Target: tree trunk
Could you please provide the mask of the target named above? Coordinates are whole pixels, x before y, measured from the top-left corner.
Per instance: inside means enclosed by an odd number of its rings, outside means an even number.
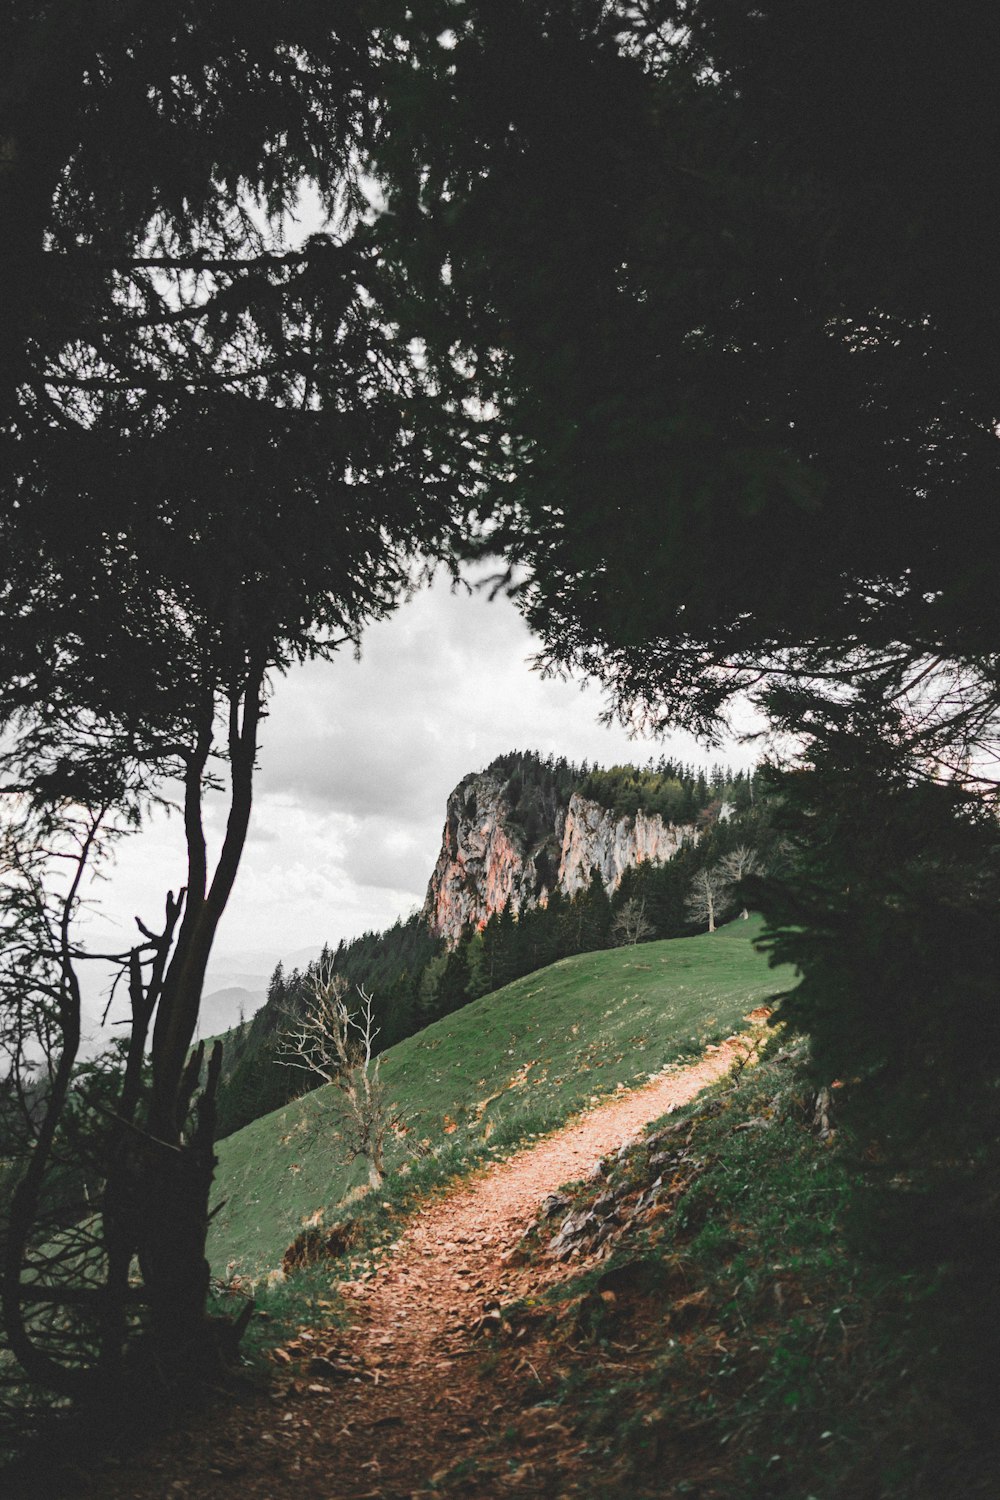
[[[197,1123],[189,1141],[184,1138],[185,1123],[199,1082],[203,1047],[190,1054],[207,964],[215,934],[234,884],[247,833],[252,803],[252,785],[265,665],[263,659],[251,663],[246,678],[229,692],[230,809],[225,837],[210,886],[202,814],[205,769],[211,745],[214,701],[207,704],[199,740],[188,767],[185,801],[185,822],[189,867],[187,899],[176,948],[166,974],[152,1040],[153,1089],[144,1148],[143,1212],[136,1228],[139,1260],[148,1295],[152,1352],[167,1383],[176,1390],[215,1371],[221,1358],[217,1337],[206,1308],[211,1273],[204,1250],[210,1217],[209,1202],[216,1159],[213,1148],[216,1098],[221,1070],[222,1045],[216,1042],[197,1107]]]
[[[206,1309],[211,1274],[205,1251],[210,1215],[209,1202],[216,1158],[213,1147],[215,1103],[222,1063],[222,1044],[217,1042],[212,1051],[206,1084],[197,1104],[197,1123],[191,1139],[176,1145],[146,1135],[141,1144],[142,1186],[136,1200],[142,1212],[136,1227],[139,1261],[146,1289],[149,1312],[151,1351],[163,1382],[174,1391],[217,1372],[221,1355]],[[193,1069],[200,1066],[202,1054],[200,1047],[192,1060]]]
[[[134,1223],[135,1243],[147,1296],[151,1352],[160,1378],[176,1396],[218,1373],[222,1362],[221,1330],[206,1314],[211,1272],[205,1251],[210,1215],[209,1203],[216,1160],[213,1147],[217,1092],[221,1073],[222,1043],[215,1043],[196,1110],[196,1124],[189,1140],[183,1132],[197,1088],[205,1049],[200,1045],[190,1054],[208,960],[215,934],[235,881],[249,823],[264,666],[262,660],[251,665],[243,682],[230,693],[230,809],[223,845],[209,886],[202,812],[205,768],[212,740],[212,707],[208,705],[199,741],[188,768],[185,807],[189,884],[177,945],[164,978],[152,1042],[152,1090],[147,1129],[141,1137],[141,1185],[135,1202],[142,1207]],[[235,1324],[226,1342],[239,1342]]]

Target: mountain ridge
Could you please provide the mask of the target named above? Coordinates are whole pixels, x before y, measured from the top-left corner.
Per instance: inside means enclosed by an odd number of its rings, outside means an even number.
[[[596,867],[609,897],[617,890],[627,870],[644,862],[665,863],[700,839],[712,789],[722,793],[731,779],[721,770],[699,780],[689,776],[686,788],[683,768],[664,761],[656,771],[624,766],[590,772],[563,762],[546,762],[528,752],[499,758],[484,770],[466,775],[449,795],[440,849],[421,912],[432,934],[453,945],[468,929],[482,930],[491,916],[509,906],[513,915],[546,903],[555,890],[570,898],[584,889]],[[719,795],[714,815],[725,820],[735,810],[733,804]]]

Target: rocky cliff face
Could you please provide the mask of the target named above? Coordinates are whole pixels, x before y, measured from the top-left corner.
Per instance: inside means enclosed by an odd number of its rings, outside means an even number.
[[[468,924],[481,927],[493,913],[510,903],[515,911],[536,901],[545,888],[547,868],[552,842],[563,831],[558,819],[532,847],[505,793],[505,782],[488,772],[465,778],[450,795],[440,853],[429,883],[424,912],[433,933],[454,941]]]
[[[612,811],[574,792],[566,805],[545,808],[545,818],[529,818],[526,830],[523,809],[512,806],[504,781],[489,771],[465,778],[449,797],[440,853],[430,880],[423,912],[432,932],[454,942],[468,924],[479,927],[509,902],[515,912],[546,899],[554,887],[571,897],[589,882],[591,868],[597,867],[609,893],[616,889],[626,869],[645,860],[666,861],[699,835],[693,826],[666,824],[658,814],[616,817]]]
[[[647,860],[665,862],[674,857],[685,842],[695,842],[699,834],[692,826],[665,823],[659,814],[649,815],[639,810],[634,817],[624,816],[616,819],[612,811],[575,793],[571,797],[565,821],[558,874],[559,888],[570,897],[588,884],[591,869],[597,867],[609,894],[618,886],[626,869]]]

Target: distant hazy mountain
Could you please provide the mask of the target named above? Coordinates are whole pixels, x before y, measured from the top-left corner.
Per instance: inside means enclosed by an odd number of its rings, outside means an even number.
[[[197,1035],[200,1039],[217,1035],[239,1024],[241,1020],[249,1020],[263,1004],[266,998],[266,987],[252,989],[239,985],[233,985],[207,994],[203,997],[200,1009]]]
[[[287,973],[296,968],[303,968],[321,953],[321,944],[285,953],[267,950],[232,951],[221,953],[211,962],[206,978],[205,990],[199,1013],[198,1036],[202,1038],[217,1035],[239,1024],[241,1017],[247,1021],[263,1006],[271,976],[280,960]]]
[[[320,955],[322,944],[316,944],[290,952],[278,950],[224,950],[213,954],[209,965],[208,982],[210,987],[221,987],[222,979],[229,983],[240,983],[252,976],[263,977],[265,985],[279,961],[289,970],[296,967],[301,968]],[[236,975],[244,976],[238,980],[228,977]]]
[[[322,953],[322,944],[317,944],[288,953],[268,950],[253,950],[221,952],[212,957],[206,978],[206,1000],[217,991],[235,988],[266,992],[270,978],[280,960],[286,973],[296,968],[303,968]]]
[[[222,953],[214,958],[207,973],[197,1035],[202,1038],[216,1035],[239,1024],[241,1010],[248,1021],[264,1003],[270,978],[279,960],[283,962],[286,972],[303,967],[321,953],[321,944],[283,954],[277,951],[253,950]],[[84,1030],[82,1055],[89,1056],[105,1047],[114,1032],[114,1023],[123,1021],[129,1014],[127,987],[120,983],[110,1008],[107,1027],[101,1027],[100,1021],[106,1009],[114,972],[110,964],[100,960],[80,964]]]

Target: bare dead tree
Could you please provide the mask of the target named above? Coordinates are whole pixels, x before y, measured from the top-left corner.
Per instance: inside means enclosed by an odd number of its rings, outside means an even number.
[[[611,934],[614,944],[618,946],[634,945],[654,935],[654,927],[646,916],[646,899],[632,896],[624,902],[612,923]]]
[[[707,931],[712,934],[716,929],[716,919],[725,900],[729,884],[716,865],[699,870],[693,879],[690,891],[685,902],[685,911],[691,921],[707,924]]]
[[[740,845],[721,858],[716,866],[726,884],[736,887],[749,876],[765,874],[765,863],[755,849],[745,845]],[[747,920],[749,915],[748,908],[744,905],[740,913],[743,920]]]
[[[78,1380],[80,1332],[75,1326],[61,1342],[77,1359],[62,1359],[53,1348],[53,1332],[65,1318],[65,1297],[75,1301],[95,1296],[97,1248],[87,1227],[76,1228],[77,1212],[63,1233],[46,1188],[58,1165],[59,1127],[71,1090],[80,1040],[80,990],[70,937],[70,921],[93,850],[101,835],[104,812],[74,812],[61,827],[52,815],[3,822],[0,854],[0,1048],[7,1098],[0,1295],[6,1341],[28,1379],[40,1379],[66,1396]],[[66,877],[55,897],[45,890],[42,876],[53,864],[66,865]],[[68,1285],[61,1294],[53,1289],[58,1268],[69,1269]]]
[[[372,995],[359,985],[360,1009],[352,1016],[346,998],[349,985],[343,976],[322,968],[307,981],[308,998],[304,1012],[292,1020],[281,1041],[278,1060],[283,1065],[303,1069],[339,1091],[338,1127],[341,1139],[351,1158],[361,1156],[367,1161],[370,1186],[377,1189],[385,1174],[385,1149],[390,1134],[403,1123],[399,1108],[390,1100],[380,1073],[380,1058],[371,1056],[378,1029],[374,1024]]]
[[[86,1397],[119,1384],[127,1345],[141,1333],[140,1309],[149,1312],[149,1287],[132,1283],[129,1269],[140,1243],[114,1201],[118,1148],[126,1134],[143,1137],[137,1113],[142,1091],[149,1015],[156,1003],[179,905],[169,897],[164,933],[142,929],[145,938],[125,953],[97,954],[85,951],[73,934],[84,883],[105,861],[128,820],[106,803],[89,807],[69,796],[62,801],[36,800],[6,786],[15,805],[4,807],[0,838],[0,1070],[4,1075],[4,1158],[0,1200],[0,1305],[5,1343],[18,1362],[8,1384],[15,1390],[14,1421],[22,1432],[32,1413],[45,1411],[53,1398]],[[80,1060],[82,964],[96,958],[113,965],[128,988],[135,1022],[127,1040],[118,1040],[95,1058]]]

